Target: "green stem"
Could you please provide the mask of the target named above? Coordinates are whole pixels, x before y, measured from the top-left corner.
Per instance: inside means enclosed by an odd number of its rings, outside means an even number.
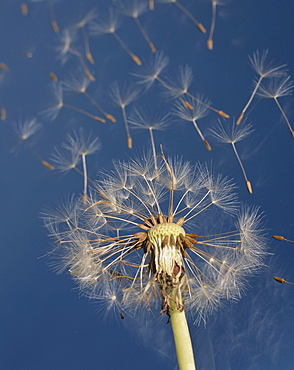
[[[176,294],[172,294],[172,298],[170,301],[170,311],[169,311],[172,327],[174,338],[179,368],[181,370],[196,370],[192,345],[188,326],[184,310],[178,310],[176,303]]]

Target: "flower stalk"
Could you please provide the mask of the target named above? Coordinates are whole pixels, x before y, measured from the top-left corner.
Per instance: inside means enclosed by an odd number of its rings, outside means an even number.
[[[169,312],[172,328],[176,350],[179,368],[181,370],[196,370],[192,345],[188,326],[186,318],[185,312],[182,306],[180,307],[174,299],[170,299],[170,308]]]

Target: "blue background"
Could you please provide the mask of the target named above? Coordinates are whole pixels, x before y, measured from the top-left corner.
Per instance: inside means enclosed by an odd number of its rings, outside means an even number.
[[[4,370],[65,369],[177,369],[170,325],[166,325],[166,317],[144,316],[122,320],[114,315],[106,317],[99,304],[80,295],[69,275],[55,275],[46,256],[51,247],[39,213],[46,207],[52,207],[65,197],[82,192],[82,177],[73,171],[65,175],[42,166],[27,147],[17,148],[17,139],[10,125],[21,118],[37,116],[44,127],[31,139],[35,147],[48,162],[55,146],[60,146],[67,134],[80,127],[99,136],[103,150],[88,158],[89,175],[93,179],[100,171],[109,169],[113,158],[126,159],[149,147],[148,131],[133,130],[133,150],[127,148],[123,123],[119,108],[113,106],[107,94],[109,84],[115,80],[131,81],[133,72],[139,69],[112,36],[89,37],[95,65],[86,64],[97,80],[87,90],[117,119],[116,123],[101,123],[64,108],[53,123],[38,114],[50,104],[50,77],[24,54],[31,50],[37,62],[55,73],[61,82],[78,69],[78,60],[73,56],[63,66],[57,59],[58,36],[51,28],[48,1],[28,2],[28,16],[21,15],[19,0],[0,0],[0,62],[10,67],[8,72],[0,70],[0,104],[7,110],[7,119],[0,122],[1,209],[0,230],[1,234],[0,275],[0,368]],[[249,288],[240,302],[226,304],[202,326],[190,326],[198,370],[265,369],[290,370],[294,368],[293,348],[294,342],[294,286],[277,284],[271,277],[278,276],[294,282],[294,244],[272,240],[271,235],[281,235],[293,240],[294,141],[273,100],[256,98],[248,110],[248,118],[255,130],[249,138],[237,145],[253,188],[252,196],[247,192],[239,165],[230,147],[218,144],[210,137],[212,152],[207,151],[191,124],[175,119],[165,131],[155,133],[156,144],[163,144],[165,155],[181,155],[187,160],[214,163],[220,172],[235,179],[241,201],[259,206],[264,213],[270,255],[267,260],[268,267],[250,281]],[[269,49],[269,59],[279,64],[287,63],[290,76],[294,69],[293,37],[294,33],[294,4],[290,1],[238,0],[217,7],[218,11],[213,52],[206,48],[207,35],[201,34],[190,20],[173,4],[155,4],[155,10],[139,17],[157,49],[169,56],[170,62],[163,75],[173,75],[179,65],[190,65],[195,74],[191,92],[201,92],[213,101],[213,105],[231,115],[229,123],[238,116],[250,96],[254,74],[247,57],[257,50]],[[109,0],[64,0],[54,3],[59,30],[75,25],[94,6],[102,17],[114,3]],[[123,17],[118,33],[141,60],[148,60],[151,53],[131,19]],[[162,99],[160,87],[155,83],[153,88],[132,105],[165,114],[171,110],[173,102]],[[210,2],[181,0],[183,4],[209,29],[211,10]],[[70,94],[63,98],[66,102],[97,114],[95,109],[82,95]],[[217,115],[212,113],[198,122],[205,134],[217,121]],[[294,122],[293,99],[290,95],[280,100],[290,120]],[[83,53],[82,37],[79,33],[75,45]]]

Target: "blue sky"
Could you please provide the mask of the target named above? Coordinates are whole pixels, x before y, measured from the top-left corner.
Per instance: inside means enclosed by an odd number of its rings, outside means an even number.
[[[99,137],[103,149],[88,158],[89,176],[94,179],[103,171],[109,171],[113,159],[127,159],[149,148],[148,131],[132,130],[133,148],[128,150],[125,131],[120,109],[112,104],[108,93],[109,87],[114,81],[137,82],[133,75],[146,65],[153,55],[132,20],[122,16],[117,33],[144,64],[139,68],[112,35],[90,36],[89,42],[95,65],[86,61],[81,32],[77,32],[74,46],[95,78],[87,90],[118,122],[101,123],[73,110],[62,108],[55,120],[51,122],[42,112],[52,104],[51,88],[54,83],[48,75],[48,71],[54,72],[60,82],[81,75],[81,64],[74,54],[63,65],[58,58],[60,34],[80,21],[86,13],[96,7],[99,19],[104,19],[115,2],[108,0],[65,0],[53,2],[59,33],[54,32],[50,25],[50,1],[27,1],[28,15],[21,15],[20,1],[1,0],[0,9],[0,61],[10,69],[0,68],[0,103],[8,115],[0,123],[1,206],[0,313],[1,326],[0,365],[2,370],[67,369],[177,369],[171,330],[164,317],[148,315],[121,319],[114,314],[106,317],[98,302],[90,301],[79,293],[69,274],[56,275],[46,254],[53,248],[40,216],[45,207],[53,207],[73,194],[78,195],[82,192],[83,178],[73,171],[66,174],[44,168],[27,144],[20,145],[13,130],[14,124],[29,118],[37,118],[42,127],[28,142],[49,163],[55,147],[60,147],[68,134],[81,127]],[[247,123],[251,123],[254,130],[249,137],[236,145],[253,188],[253,194],[248,194],[241,169],[229,144],[219,144],[210,134],[210,129],[217,124],[219,116],[212,112],[198,122],[212,149],[211,153],[206,149],[192,124],[173,117],[166,130],[155,132],[156,145],[162,144],[166,155],[179,155],[193,163],[202,162],[213,163],[217,170],[235,181],[240,201],[258,206],[263,214],[270,255],[266,262],[268,266],[248,282],[248,288],[240,302],[228,302],[203,325],[196,326],[191,322],[191,333],[198,369],[287,370],[292,368],[294,290],[290,285],[276,283],[271,277],[278,276],[294,282],[293,262],[294,258],[293,244],[273,240],[270,235],[280,235],[293,240],[293,209],[294,159],[293,138],[273,99],[262,99],[255,97],[246,114]],[[173,4],[155,3],[155,9],[142,15],[139,19],[157,49],[170,59],[161,77],[174,79],[180,66],[188,65],[193,70],[194,78],[189,91],[203,94],[217,107],[230,115],[229,120],[222,120],[222,125],[232,125],[244,107],[252,91],[253,81],[257,76],[248,59],[254,52],[268,49],[268,60],[277,65],[287,64],[287,74],[292,75],[294,69],[293,40],[294,29],[293,22],[294,6],[291,2],[236,0],[218,6],[213,51],[206,49],[207,34],[201,34],[191,20]],[[162,98],[163,89],[155,82],[153,87],[126,108],[129,115],[135,107],[154,114],[172,113],[174,100]],[[180,1],[208,30],[211,18],[211,5],[209,1]],[[96,115],[101,113],[81,94],[64,92],[64,102]],[[290,121],[294,121],[293,100],[291,94],[279,100]]]

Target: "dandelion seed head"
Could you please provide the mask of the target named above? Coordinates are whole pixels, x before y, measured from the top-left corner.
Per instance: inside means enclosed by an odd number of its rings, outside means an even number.
[[[161,224],[158,224],[152,227],[148,232],[148,237],[151,242],[155,244],[158,240],[162,241],[166,236],[170,236],[172,235],[176,237],[178,237],[181,233],[184,237],[185,235],[185,230],[180,226],[176,224],[172,223],[165,223]]]
[[[87,204],[73,200],[69,210],[74,209],[73,221],[60,222],[55,216],[50,216],[45,223],[58,242],[59,265],[63,264],[77,282],[82,292],[90,297],[107,303],[107,307],[132,314],[142,309],[154,310],[160,307],[163,313],[169,314],[171,293],[197,321],[204,319],[226,299],[238,299],[245,287],[244,279],[259,268],[265,253],[265,246],[258,208],[243,207],[237,214],[238,205],[232,182],[204,165],[193,166],[179,157],[171,158],[159,157],[158,169],[161,175],[156,178],[154,158],[148,153],[141,157],[135,158],[127,162],[116,161],[112,172],[105,173],[102,179],[96,182],[87,199]],[[208,221],[216,217],[215,224],[220,221],[219,212],[236,221],[236,229],[231,221],[229,230],[219,233],[215,232],[217,226],[212,227],[211,234],[207,235]]]

